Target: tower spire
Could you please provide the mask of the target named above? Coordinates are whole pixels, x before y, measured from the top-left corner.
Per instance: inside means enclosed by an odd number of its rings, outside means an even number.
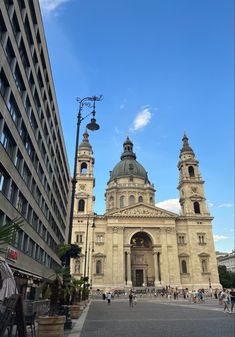
[[[184,135],[182,139],[183,143],[183,146],[181,150],[181,154],[183,152],[190,152],[194,154],[193,150],[192,149],[189,144],[188,139],[186,132],[187,131],[184,131]]]

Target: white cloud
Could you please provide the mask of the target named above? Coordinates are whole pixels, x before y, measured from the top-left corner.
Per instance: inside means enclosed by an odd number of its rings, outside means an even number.
[[[157,207],[159,207],[176,213],[180,213],[179,212],[181,209],[180,204],[178,199],[167,199],[169,200],[165,200],[157,203],[156,206]]]
[[[61,5],[72,0],[39,0],[41,8],[41,9],[43,12],[48,14],[56,10]]]
[[[212,202],[208,202],[208,206],[211,207],[213,207],[214,204]]]
[[[132,131],[136,131],[144,127],[149,123],[152,116],[152,114],[149,108],[150,107],[144,107],[136,116],[133,122],[133,126],[129,129]]]
[[[214,236],[214,241],[217,242],[219,241],[228,239],[228,237],[223,235],[214,235],[213,238]]]
[[[232,208],[234,205],[231,203],[225,203],[218,206],[220,208]]]

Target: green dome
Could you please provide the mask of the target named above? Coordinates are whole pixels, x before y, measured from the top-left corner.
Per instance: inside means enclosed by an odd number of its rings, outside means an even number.
[[[136,156],[134,152],[133,151],[133,145],[129,138],[127,136],[127,138],[123,145],[124,149],[124,151],[121,156],[121,161],[115,166],[111,172],[110,177],[110,181],[121,177],[128,176],[139,177],[145,179],[146,181],[148,180],[147,173],[143,166],[139,163],[136,160]]]

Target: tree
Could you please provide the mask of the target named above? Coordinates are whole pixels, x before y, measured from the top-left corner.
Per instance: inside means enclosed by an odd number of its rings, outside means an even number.
[[[228,271],[225,265],[219,265],[218,268],[219,275],[221,286],[222,284],[223,288],[235,288],[235,272]]]
[[[76,258],[80,257],[81,248],[76,244],[61,244],[59,247],[58,254],[62,263],[65,263],[68,259],[73,258],[75,259]]]

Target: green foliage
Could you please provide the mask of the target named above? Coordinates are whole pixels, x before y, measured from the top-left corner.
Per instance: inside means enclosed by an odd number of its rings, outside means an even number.
[[[83,285],[83,281],[82,279],[78,280],[74,278],[71,279],[70,290],[71,300],[71,304],[73,304],[77,301],[78,302],[80,301],[81,293]]]
[[[20,229],[23,224],[24,221],[25,220],[20,217],[18,218],[16,218],[6,223],[2,226],[0,226],[0,246],[4,245],[5,244],[9,244],[14,245],[16,239],[16,235],[17,233]],[[6,251],[6,249],[2,248],[0,248],[0,253],[5,253]]]
[[[50,310],[49,314],[52,315],[52,316],[57,314],[58,312],[58,306],[61,294],[62,281],[60,277],[57,274],[56,277],[54,281],[50,284],[50,292],[51,290],[50,299]]]
[[[63,244],[59,246],[58,254],[62,262],[64,262],[69,258],[78,258],[80,256],[81,248],[76,244]]]
[[[218,265],[218,270],[219,274],[220,282],[224,289],[225,288],[235,288],[235,272],[231,272],[227,270],[226,266],[222,265],[220,265],[219,267]]]

